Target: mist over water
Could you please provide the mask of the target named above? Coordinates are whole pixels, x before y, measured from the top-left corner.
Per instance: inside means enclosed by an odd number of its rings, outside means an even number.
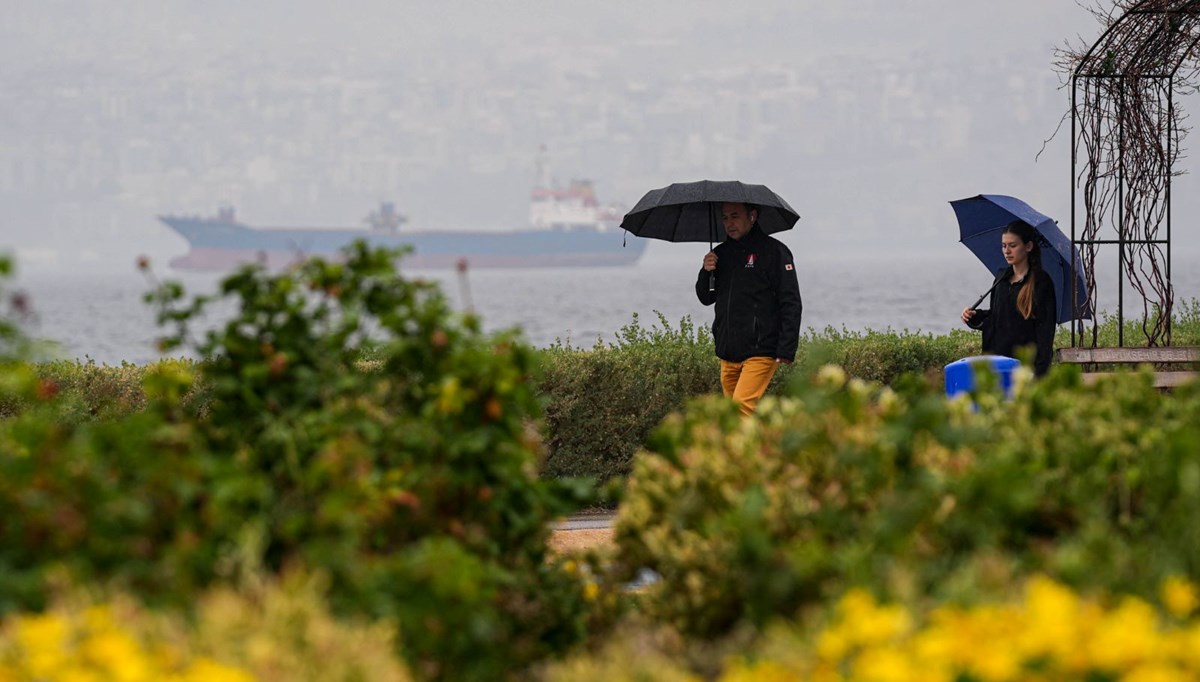
[[[946,201],[988,192],[1015,195],[1066,224],[1069,213],[1070,128],[1058,129],[1071,98],[1054,69],[1054,48],[1097,36],[1102,28],[1084,7],[1070,1],[1012,0],[1001,6],[984,0],[832,3],[756,0],[741,8],[710,0],[614,0],[610,2],[351,0],[335,4],[314,1],[132,0],[116,11],[105,0],[6,0],[0,16],[0,89],[14,105],[0,109],[0,250],[15,250],[23,263],[45,270],[124,269],[139,253],[165,260],[186,245],[155,219],[158,214],[211,214],[229,204],[248,225],[361,227],[363,217],[382,201],[393,201],[414,230],[514,230],[528,225],[530,189],[538,179],[542,146],[552,180],[591,179],[602,202],[631,206],[649,189],[680,181],[735,178],[769,185],[801,212],[811,241],[884,253],[892,242],[933,250],[942,242]],[[1194,177],[1179,177],[1174,202],[1181,223],[1200,209]],[[1176,242],[1200,243],[1200,233],[1177,229]]]

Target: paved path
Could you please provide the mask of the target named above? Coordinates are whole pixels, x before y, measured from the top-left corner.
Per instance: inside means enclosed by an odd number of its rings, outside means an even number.
[[[601,513],[586,513],[573,515],[555,524],[554,531],[586,531],[607,530],[612,528],[615,521],[616,512],[603,512]],[[634,580],[624,585],[625,591],[636,592],[659,582],[662,578],[655,572],[646,568],[641,568]],[[580,537],[588,535],[587,533],[580,533]],[[564,538],[577,536],[565,536],[558,536]],[[584,542],[594,542],[592,539]]]
[[[554,529],[567,531],[576,530],[591,530],[612,528],[616,517],[616,512],[606,512],[604,513],[586,513],[573,515],[555,524]]]

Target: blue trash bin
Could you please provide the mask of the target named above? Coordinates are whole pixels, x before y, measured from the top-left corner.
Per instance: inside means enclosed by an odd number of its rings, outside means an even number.
[[[1021,364],[1018,360],[1010,357],[995,355],[983,355],[965,358],[948,364],[944,367],[945,389],[947,397],[953,397],[958,394],[971,391],[974,387],[974,373],[978,370],[984,370],[989,367],[999,376],[1000,385],[1006,397],[1012,397],[1012,375],[1016,367]]]

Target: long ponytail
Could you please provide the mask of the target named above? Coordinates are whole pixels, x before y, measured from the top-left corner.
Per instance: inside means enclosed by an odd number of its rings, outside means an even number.
[[[1041,248],[1038,240],[1036,230],[1023,221],[1017,220],[1008,224],[1002,233],[1015,235],[1024,243],[1032,243],[1033,247],[1030,251],[1028,257],[1028,270],[1025,283],[1018,294],[1016,304],[1017,310],[1026,321],[1034,316],[1034,295],[1037,284],[1038,274],[1041,269]]]

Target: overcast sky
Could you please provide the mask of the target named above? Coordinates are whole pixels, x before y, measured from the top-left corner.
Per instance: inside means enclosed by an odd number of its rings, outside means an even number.
[[[0,249],[15,250],[32,268],[123,266],[142,253],[167,259],[187,246],[153,218],[157,213],[207,213],[228,202],[251,224],[357,224],[376,201],[392,200],[423,229],[510,229],[523,226],[538,146],[545,144],[556,174],[594,179],[602,199],[631,207],[643,191],[675,181],[731,177],[768,184],[799,210],[804,220],[785,240],[796,250],[831,249],[913,253],[959,249],[949,200],[984,193],[1016,194],[1069,227],[1069,132],[1065,129],[1035,158],[1066,112],[1070,97],[1053,71],[1054,47],[1099,36],[1096,20],[1072,0],[861,0],[856,2],[645,0],[410,1],[406,0],[5,0],[0,25]],[[1196,215],[1194,176],[1176,184],[1176,217]],[[1175,230],[1180,255],[1198,247],[1196,234]]]

